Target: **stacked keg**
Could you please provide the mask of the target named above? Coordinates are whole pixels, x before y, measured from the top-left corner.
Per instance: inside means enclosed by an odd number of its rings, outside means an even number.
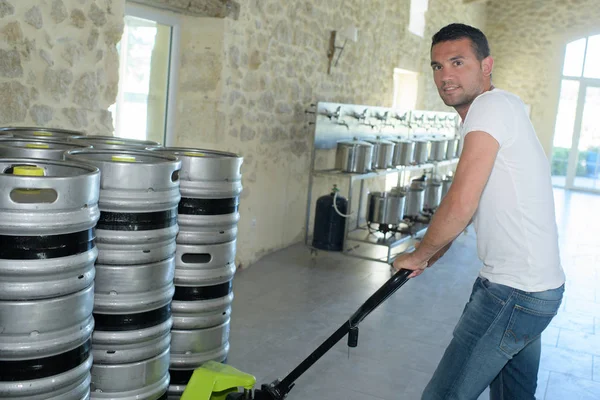
[[[175,278],[175,293],[172,304],[173,322],[171,349],[169,399],[179,399],[195,368],[210,360],[221,362],[226,360],[229,350],[229,337],[231,305],[233,299],[232,282],[236,269],[235,264],[239,196],[242,190],[241,177],[242,157],[236,154],[207,150],[180,148],[161,148],[153,151],[176,155],[182,162],[180,185],[181,199],[178,209],[178,221],[180,229],[177,239]]]
[[[10,157],[25,158],[44,159],[63,160],[64,154],[67,150],[90,148],[91,146],[69,142],[65,140],[38,138],[29,138],[9,137],[7,138],[0,138],[0,157]]]
[[[179,170],[182,164],[176,157],[152,152],[110,149],[100,150],[72,150],[66,154],[66,159],[81,161],[99,167],[101,174],[99,206],[101,213],[96,230],[99,253],[96,268],[94,310],[95,328],[92,339],[94,361],[91,373],[91,399],[141,399],[150,400],[165,399],[169,381],[170,330],[172,326],[171,302],[174,292],[173,279],[177,231],[177,207],[180,199],[179,188]]]
[[[100,216],[98,208],[100,170],[92,166],[64,161],[2,158],[0,164],[0,398],[36,400],[79,400],[89,398],[91,361],[90,344],[94,321],[92,316],[95,272],[94,265],[98,252],[94,243],[94,227]]]

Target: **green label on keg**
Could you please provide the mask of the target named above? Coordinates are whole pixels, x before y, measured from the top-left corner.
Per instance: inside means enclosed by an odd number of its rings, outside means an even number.
[[[52,133],[48,132],[40,131],[34,131],[33,134],[35,136],[43,136],[47,137],[52,136]]]

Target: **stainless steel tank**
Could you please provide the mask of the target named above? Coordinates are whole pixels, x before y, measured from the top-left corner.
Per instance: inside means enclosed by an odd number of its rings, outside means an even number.
[[[175,289],[173,283],[174,272],[175,240],[178,230],[176,209],[180,200],[179,185],[179,172],[182,162],[172,155],[143,151],[91,150],[73,150],[66,154],[67,159],[81,160],[98,167],[102,174],[99,204],[101,215],[96,229],[99,252],[97,264],[95,314],[96,327],[93,336],[92,399],[157,399],[165,394],[169,383],[169,356],[170,330],[172,326],[171,301]]]
[[[424,204],[425,181],[413,180],[407,192],[406,196],[406,200],[404,214],[405,216],[413,218],[419,216],[422,212]]]
[[[66,140],[72,137],[84,135],[84,133],[80,131],[76,131],[56,128],[36,127],[0,127],[0,133],[6,133],[10,134],[14,137],[29,138],[39,139],[42,138],[62,140]]]
[[[395,145],[392,162],[393,166],[407,166],[412,165],[414,161],[415,143],[409,140],[393,140],[395,143]]]
[[[79,144],[73,142],[69,142],[65,140],[39,138],[41,139],[25,138],[20,138],[0,138],[0,157],[17,158],[49,159],[58,160],[63,160],[65,152],[69,150],[91,148],[91,146]]]
[[[426,164],[429,159],[430,145],[430,141],[426,139],[417,139],[413,141],[415,142],[414,160],[415,164]]]
[[[69,140],[74,142],[92,146],[94,149],[115,150],[144,150],[148,148],[161,147],[160,143],[154,141],[123,138],[119,137],[107,136],[80,135],[75,137],[70,137]]]
[[[373,192],[368,195],[368,210],[367,221],[377,223],[381,225],[391,225],[396,226],[401,222],[404,216],[405,198],[405,193],[401,191],[393,191],[389,192]]]
[[[442,184],[441,180],[437,178],[433,178],[427,182],[425,190],[424,199],[424,204],[423,208],[426,210],[435,210],[439,205],[441,201],[442,197]]]
[[[432,140],[431,139],[430,160],[435,161],[442,161],[446,159],[446,155],[448,143],[448,139],[437,138]]]
[[[344,172],[359,173],[364,173],[368,172],[372,169],[373,151],[374,147],[373,144],[363,141],[355,140],[350,141],[342,141],[337,143],[336,158],[335,168]]]
[[[389,168],[393,166],[393,157],[395,145],[393,142],[387,140],[379,139],[366,139],[365,141],[369,143],[373,144],[373,154],[372,158],[371,169],[384,169]]]
[[[94,227],[99,217],[98,203],[100,171],[92,166],[71,162],[14,158],[0,160],[0,234],[2,238],[0,249],[0,371],[0,394],[3,398],[42,399],[80,399],[89,397],[90,370],[92,361],[90,342],[94,321],[92,317],[96,252],[94,242]]]
[[[446,159],[451,160],[457,157],[458,148],[458,144],[459,140],[456,138],[452,138],[448,140],[448,142],[446,154]]]

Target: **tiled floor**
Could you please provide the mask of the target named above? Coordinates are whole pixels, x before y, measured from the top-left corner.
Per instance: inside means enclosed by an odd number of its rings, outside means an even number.
[[[467,235],[461,235],[449,253],[436,266],[418,278],[410,281],[360,324],[359,346],[348,353],[345,338],[300,378],[289,396],[289,400],[418,400],[451,337],[453,328],[463,308],[480,265],[475,253],[475,238],[471,229]],[[349,317],[364,300],[389,278],[390,270],[386,265],[324,252],[313,259],[305,246],[296,245],[265,258],[247,270],[239,272],[234,281],[234,304],[231,329],[229,364],[256,376],[259,383],[266,383],[286,375]],[[561,311],[544,334],[537,398],[549,400],[600,399],[600,271],[600,202],[600,196],[556,189],[555,196],[563,262],[568,278],[565,298]],[[480,399],[488,398],[485,392]]]

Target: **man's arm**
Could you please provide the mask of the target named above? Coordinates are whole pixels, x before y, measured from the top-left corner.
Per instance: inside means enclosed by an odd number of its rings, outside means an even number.
[[[455,239],[465,228],[471,220],[479,204],[480,198],[493,168],[499,146],[499,142],[486,132],[474,131],[467,134],[465,138],[463,148],[452,185],[433,217],[426,234],[417,249],[412,253],[401,255],[395,261],[393,266],[397,269],[410,269],[415,271],[411,276],[418,276],[427,266],[429,261],[432,257]]]

